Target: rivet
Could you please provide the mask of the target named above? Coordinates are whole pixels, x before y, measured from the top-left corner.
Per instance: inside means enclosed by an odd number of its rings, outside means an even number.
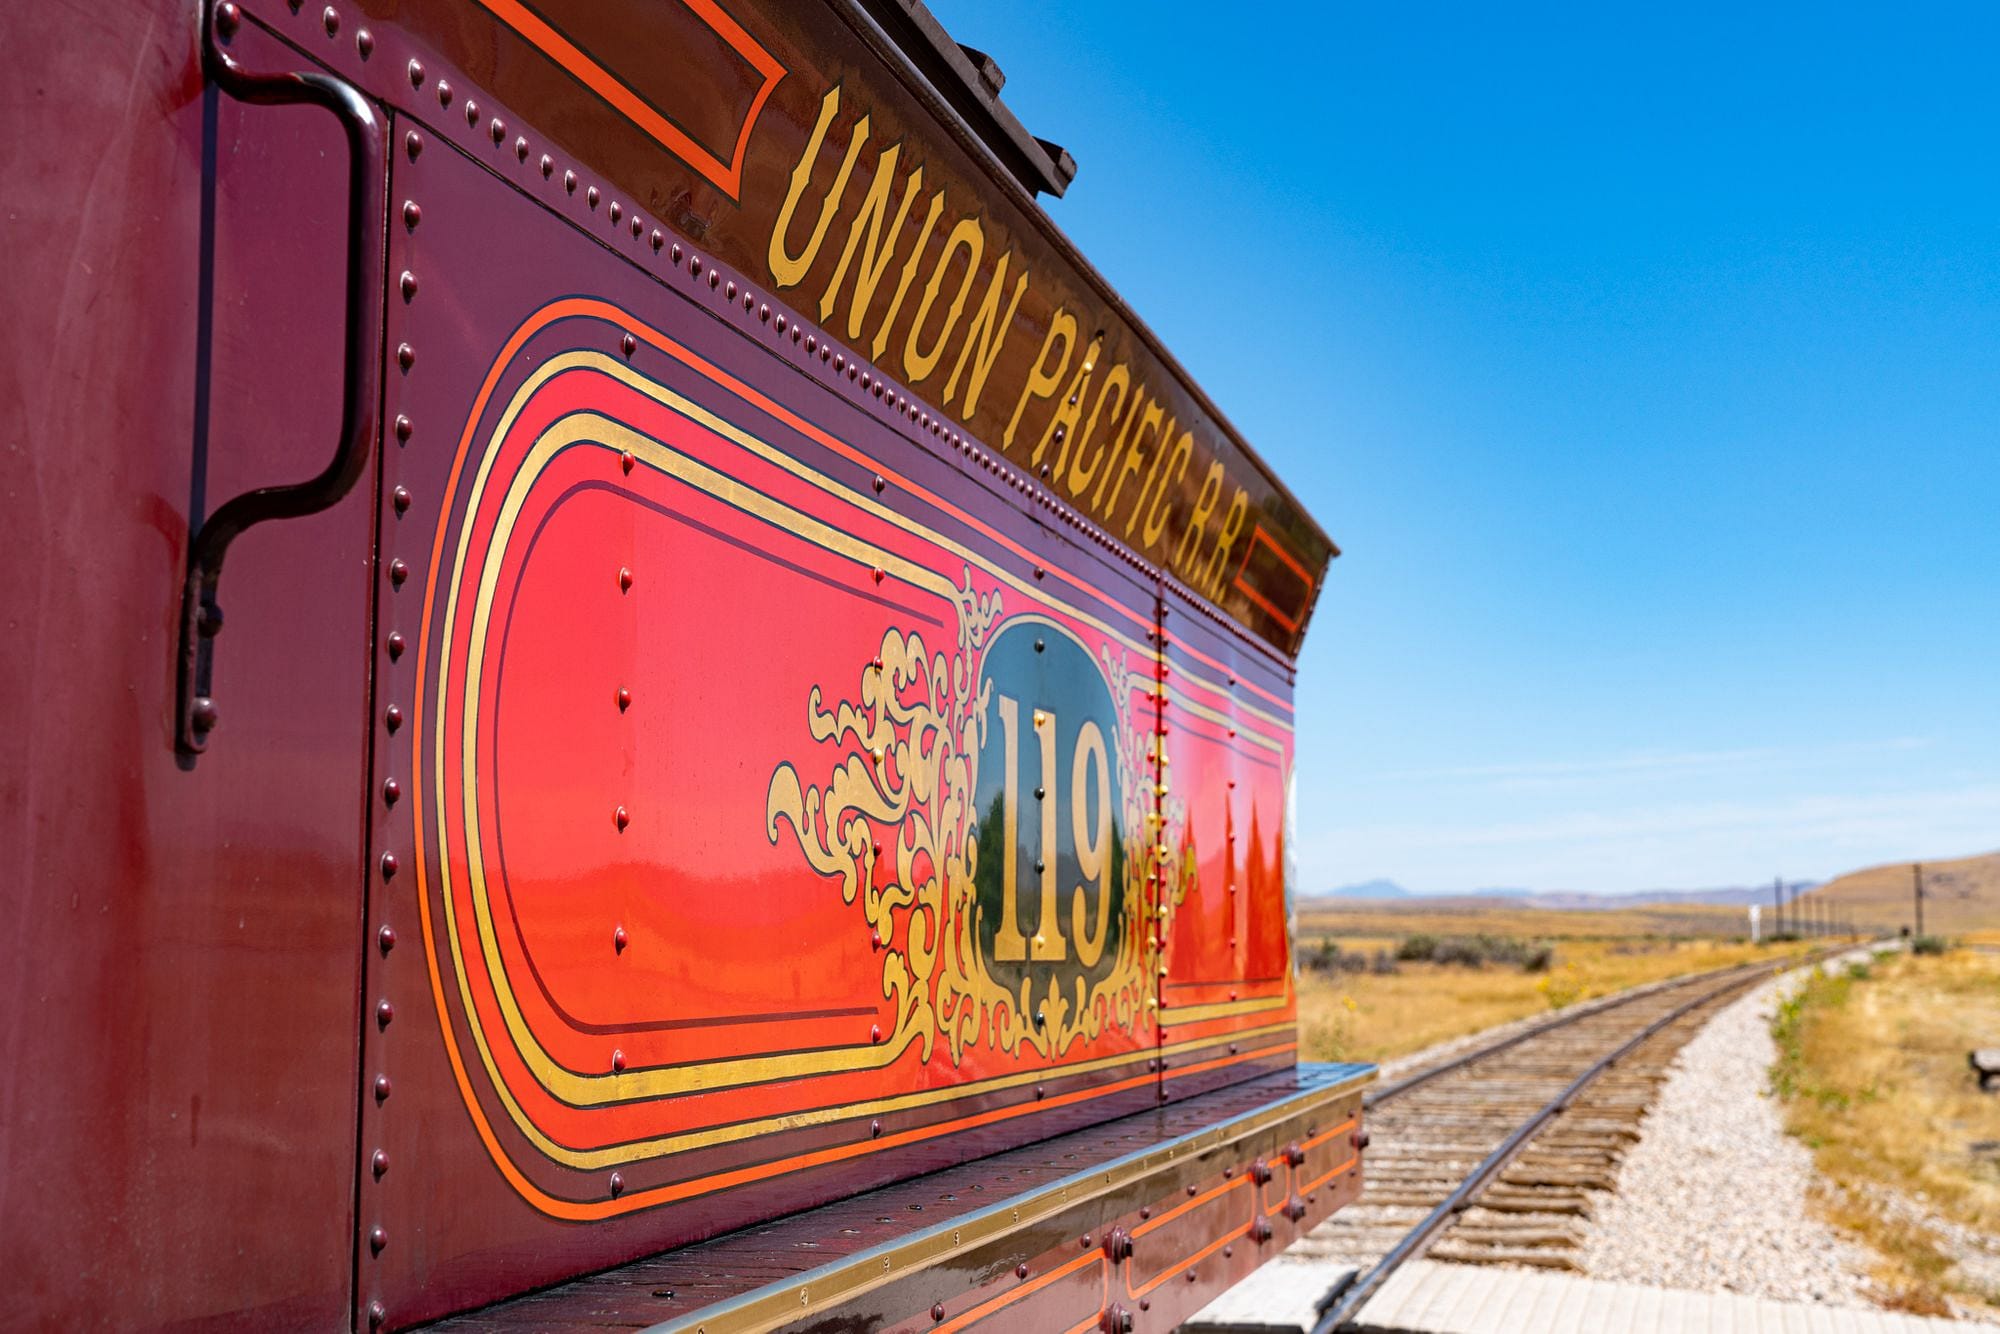
[[[733,302],[736,298],[737,288],[736,283],[731,279],[726,286],[724,294],[726,299]]]
[[[340,21],[339,14],[330,6],[323,10],[322,20],[325,31],[330,38],[338,33]]]
[[[1191,1268],[1186,1271],[1185,1278],[1187,1282],[1192,1283],[1197,1282],[1197,1275],[1195,1270]]]
[[[371,32],[365,28],[357,31],[356,42],[357,51],[362,61],[369,59],[374,48],[374,40]]]
[[[392,504],[397,514],[402,514],[407,511],[411,503],[411,495],[407,488],[399,485],[394,490],[392,497]]]
[[[635,354],[637,345],[635,337],[631,333],[627,333],[622,336],[621,345],[623,355],[629,359]]]
[[[617,579],[618,585],[621,591],[629,591],[634,581],[634,575],[629,567],[621,567],[618,572]]]
[[[414,362],[414,350],[407,342],[398,344],[397,359],[399,367],[406,373],[410,370]]]
[[[566,170],[564,174],[564,186],[566,193],[574,194],[576,187],[576,177],[573,170]]]
[[[381,953],[385,955],[389,954],[395,946],[397,938],[393,927],[385,924],[378,930],[378,943]]]
[[[1035,1096],[1037,1100],[1041,1100],[1045,1098],[1045,1086],[1038,1084],[1035,1089]]]
[[[544,179],[551,178],[553,171],[553,158],[549,155],[545,154],[540,157],[539,165],[540,173]]]
[[[1150,1311],[1150,1300],[1147,1298],[1141,1298],[1139,1302],[1139,1309],[1142,1311]]]
[[[403,209],[403,217],[407,228],[414,230],[420,223],[422,216],[421,207],[413,200],[406,200]]]
[[[586,199],[587,207],[593,210],[597,207],[600,196],[599,190],[594,186],[589,186],[586,191]]]
[[[517,161],[525,163],[529,155],[529,146],[525,137],[517,137],[515,144],[515,150]]]
[[[1151,1206],[1142,1206],[1139,1211],[1139,1215],[1142,1220],[1150,1218],[1151,1214]]]
[[[871,1043],[879,1043],[882,1038],[881,1030],[879,1025],[872,1025],[870,1031],[870,1039]]]
[[[616,828],[622,831],[628,827],[630,822],[630,816],[626,807],[620,805],[615,808],[613,819]]]
[[[418,285],[414,274],[408,270],[404,270],[400,276],[400,287],[402,295],[406,302],[410,301],[416,293]]]
[[[690,256],[688,264],[690,276],[697,277],[702,273],[702,261],[699,255]]]
[[[406,646],[404,636],[398,631],[392,631],[388,637],[386,643],[388,653],[392,661],[400,659]]]
[[[619,687],[616,693],[616,703],[620,713],[628,710],[631,704],[632,698],[630,689],[626,687]]]
[[[1039,653],[1045,651],[1045,643],[1043,639],[1038,637],[1034,643],[1034,650]]]
[[[407,155],[413,161],[419,157],[423,148],[423,140],[421,134],[414,129],[406,133],[405,143]]]
[[[670,247],[669,253],[670,263],[675,266],[679,265],[682,259],[682,248],[677,242]]]
[[[608,207],[608,218],[614,225],[621,220],[623,213],[622,205],[614,200]]]
[[[611,1068],[614,1073],[621,1072],[626,1068],[626,1059],[622,1049],[614,1049],[611,1058]]]
[[[641,236],[643,228],[641,220],[635,215],[630,222],[630,232],[633,238],[636,239]]]
[[[392,806],[401,797],[401,789],[398,780],[392,777],[384,780],[382,791],[385,804]]]
[[[408,578],[408,566],[406,561],[399,557],[391,560],[389,568],[389,577],[393,586],[400,587]]]
[[[1229,1258],[1233,1257],[1233,1246],[1228,1246],[1226,1245],[1223,1250],[1223,1254],[1224,1258]]]
[[[233,36],[238,29],[240,22],[240,10],[235,3],[226,3],[218,7],[215,22],[218,33],[225,38]]]
[[[1033,577],[1038,581],[1043,579],[1046,573],[1043,567],[1038,565],[1033,568]]]
[[[407,443],[413,432],[413,424],[409,416],[398,414],[394,424],[394,430],[399,443]]]
[[[389,1167],[389,1156],[385,1150],[378,1149],[373,1152],[371,1160],[371,1168],[373,1176],[378,1180],[385,1175]]]
[[[708,286],[713,290],[718,286],[721,280],[719,271],[711,267],[708,273]]]
[[[1194,1197],[1198,1192],[1197,1185],[1191,1184],[1186,1187],[1186,1194],[1190,1197]]]
[[[649,243],[652,250],[657,253],[661,250],[664,244],[664,236],[657,228],[650,233]]]
[[[378,1103],[384,1102],[390,1096],[392,1089],[391,1081],[386,1074],[379,1074],[374,1081],[374,1096]]]
[[[879,585],[884,580],[885,572],[881,567],[877,566],[872,569],[872,578],[875,583]]]
[[[386,1309],[380,1301],[372,1301],[368,1308],[368,1320],[371,1327],[379,1327],[386,1322],[387,1314]]]
[[[882,1127],[879,1119],[871,1120],[870,1128],[871,1138],[878,1138],[882,1132]]]
[[[505,127],[501,119],[495,118],[490,123],[489,130],[493,143],[497,146],[503,141],[505,134]]]
[[[781,313],[777,315],[773,323],[777,332],[784,333],[788,326],[787,317]]]
[[[1029,1267],[1024,1261],[1016,1266],[1015,1275],[1018,1279],[1025,1279],[1028,1275],[1029,1271]]]
[[[1080,1248],[1086,1250],[1090,1248],[1093,1240],[1089,1234],[1084,1234],[1080,1241]]]
[[[758,312],[759,321],[769,323],[771,314],[768,303],[759,305]]]
[[[394,733],[400,728],[403,718],[402,710],[398,704],[390,704],[385,712],[385,724],[389,732]]]
[[[407,73],[413,87],[421,87],[425,80],[425,68],[418,59],[411,59],[407,66]]]
[[[935,1303],[931,1309],[931,1315],[934,1322],[942,1322],[945,1317],[945,1309],[942,1303]]]
[[[399,869],[399,862],[395,854],[385,852],[380,859],[380,867],[382,878],[386,881],[394,878]]]
[[[386,1230],[378,1224],[370,1231],[369,1240],[372,1253],[378,1254],[385,1248],[388,1242],[388,1236]]]
[[[614,927],[613,940],[614,951],[621,954],[627,948],[629,941],[627,932],[623,925]]]
[[[191,725],[196,732],[204,735],[214,730],[219,722],[219,713],[212,697],[200,696],[194,702],[190,719]]]
[[[621,1172],[614,1171],[611,1175],[609,1181],[610,1194],[614,1197],[620,1196],[623,1192],[625,1184]]]
[[[394,1005],[387,999],[383,999],[378,1004],[376,1012],[377,1026],[385,1030],[394,1019]]]
[[[453,92],[448,81],[440,80],[437,89],[438,96],[441,106],[449,107],[453,99]]]
[[[465,105],[465,116],[468,127],[476,124],[479,113],[478,105],[475,100],[468,99]]]
[[[884,492],[887,484],[885,478],[878,473],[873,479],[873,487],[876,493],[880,494]]]

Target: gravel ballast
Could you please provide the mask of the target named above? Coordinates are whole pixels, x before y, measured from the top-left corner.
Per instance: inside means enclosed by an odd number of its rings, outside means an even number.
[[[1816,1175],[1809,1150],[1784,1133],[1778,1108],[1769,1093],[1768,1072],[1778,1055],[1769,1030],[1778,1000],[1801,976],[1795,973],[1766,983],[1724,1009],[1680,1052],[1636,1143],[1624,1158],[1616,1194],[1600,1201],[1580,1258],[1589,1276],[1656,1286],[1869,1308],[1868,1255],[1815,1217],[1807,1196]]]

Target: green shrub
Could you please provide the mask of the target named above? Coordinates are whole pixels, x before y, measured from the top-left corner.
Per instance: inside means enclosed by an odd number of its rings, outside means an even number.
[[[1914,936],[1910,943],[1911,953],[1920,956],[1938,956],[1943,954],[1949,949],[1949,943],[1946,938],[1933,934]]]

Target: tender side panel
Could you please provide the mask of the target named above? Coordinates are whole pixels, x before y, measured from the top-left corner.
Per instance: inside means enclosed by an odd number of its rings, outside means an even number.
[[[845,360],[689,264],[650,282],[446,145],[429,142],[396,163],[394,268],[415,280],[392,314],[383,551],[377,842],[398,870],[381,881],[371,954],[368,1078],[363,1137],[363,1303],[400,1324],[1151,1104],[1158,1099],[1156,880],[1149,857],[1158,702],[1153,581],[1076,528],[1000,500],[998,477],[938,448],[911,413],[882,405]]]
[[[1183,1096],[1244,1076],[1245,1070],[1293,1063],[1297,1056],[1296,1002],[1290,953],[1289,898],[1284,876],[1287,798],[1294,759],[1290,672],[1169,587],[1163,602],[1165,651],[1160,697],[1167,769],[1163,810],[1169,835],[1167,938],[1161,1016],[1168,1051],[1168,1096]]]
[[[92,21],[50,9],[10,9],[1,61],[8,105],[8,315],[0,330],[10,477],[0,496],[11,574],[0,593],[8,749],[0,765],[0,907],[5,917],[5,1060],[0,1062],[0,1252],[8,1261],[8,1322],[38,1328],[344,1328],[353,1262],[353,1142],[372,476],[329,512],[254,529],[233,545],[223,577],[214,687],[220,722],[199,762],[180,767],[173,748],[180,598],[190,524],[245,488],[301,481],[324,466],[338,427],[345,158],[340,129],[320,110],[247,107],[202,91],[191,5],[126,3]],[[296,68],[297,55],[246,32],[241,56],[263,68]]]

